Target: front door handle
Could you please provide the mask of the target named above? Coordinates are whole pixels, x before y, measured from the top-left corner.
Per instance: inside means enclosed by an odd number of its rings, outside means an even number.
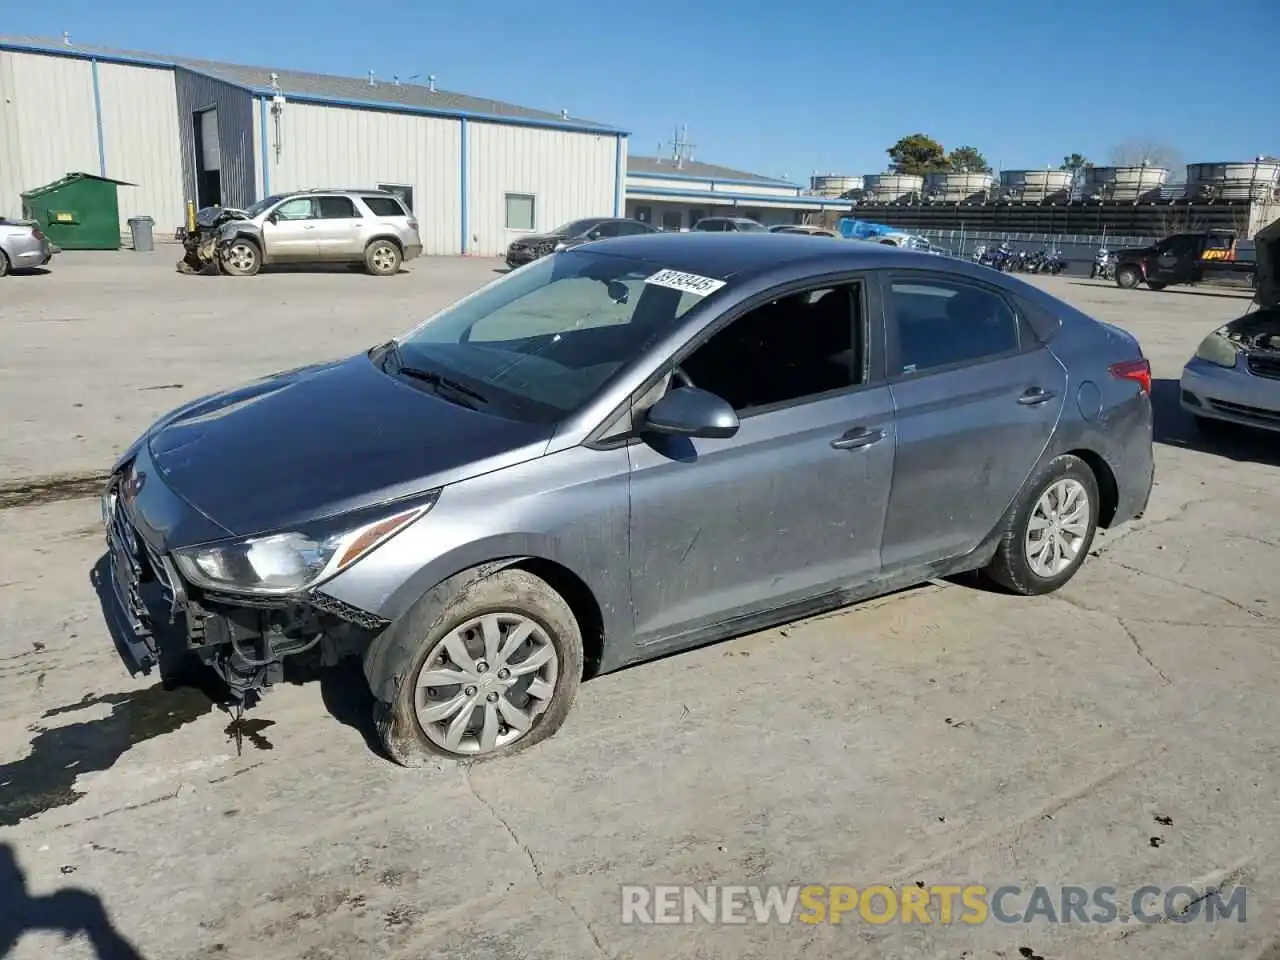
[[[1054,391],[1050,391],[1039,387],[1030,387],[1019,397],[1017,402],[1022,405],[1027,406],[1039,405],[1050,400],[1056,395]]]
[[[856,427],[851,429],[839,437],[831,441],[831,446],[836,449],[846,450],[864,448],[880,441],[885,435],[883,430],[876,428]]]

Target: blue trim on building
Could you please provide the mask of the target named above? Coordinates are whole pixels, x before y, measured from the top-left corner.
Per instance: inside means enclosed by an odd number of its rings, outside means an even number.
[[[623,136],[616,137],[615,152],[615,189],[613,217],[622,217],[623,197],[625,189],[624,153],[623,148]]]
[[[268,137],[268,100],[262,97],[259,101],[260,150],[260,161],[262,168],[262,196],[258,199],[264,199],[270,195],[270,176],[269,161],[270,153]]]
[[[107,63],[169,69],[175,68],[176,64],[169,62],[126,56],[78,50],[73,47],[50,47],[0,41],[0,51],[61,56],[66,58]]]
[[[741,194],[702,190],[686,190],[666,188],[651,188],[632,183],[628,189],[628,194],[647,195],[677,199],[722,200],[735,201],[735,205],[749,205],[753,203],[775,203],[837,209],[847,209],[851,207],[850,201],[800,196],[777,196],[754,194]]]
[[[651,171],[628,171],[627,175],[634,179],[683,180],[718,183],[743,186],[759,186],[788,187],[799,190],[803,186],[786,180],[760,179],[732,179],[717,177],[712,177],[675,173],[663,173]]]
[[[342,99],[311,94],[291,93],[285,89],[285,97],[294,102],[456,119],[593,134],[604,136],[629,136],[629,131],[607,126],[595,126],[567,121],[483,113],[457,109],[429,108],[391,102]],[[5,42],[0,42],[0,51],[41,54],[74,59],[166,69],[181,69],[247,92],[257,97],[272,96],[276,91],[272,89],[247,86],[182,63],[84,51],[71,47],[55,47]]]
[[[370,100],[355,100],[329,97],[320,95],[292,93],[284,89],[283,94],[290,102],[397,113],[509,125],[594,134],[602,136],[628,136],[629,132],[617,128],[592,126],[566,121],[547,120],[499,114],[494,114],[455,109],[423,107],[399,103]],[[252,91],[257,95],[269,95],[275,92],[268,89],[257,88]]]
[[[97,58],[91,61],[92,88],[95,113],[96,132],[100,174],[103,178],[107,176],[107,169],[104,124],[101,95],[98,62]]]
[[[461,255],[467,255],[469,244],[469,135],[468,122],[467,118],[460,118],[460,251]]]

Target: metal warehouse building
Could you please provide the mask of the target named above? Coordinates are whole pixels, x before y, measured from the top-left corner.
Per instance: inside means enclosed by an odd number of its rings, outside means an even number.
[[[545,112],[388,79],[358,79],[126,52],[26,38],[0,38],[0,215],[18,216],[20,193],[78,171],[132,183],[120,189],[120,218],[151,215],[161,236],[184,222],[186,200],[241,208],[272,193],[314,187],[382,187],[400,192],[418,217],[426,254],[498,255],[515,236],[591,215],[623,215],[628,133],[612,127]]]

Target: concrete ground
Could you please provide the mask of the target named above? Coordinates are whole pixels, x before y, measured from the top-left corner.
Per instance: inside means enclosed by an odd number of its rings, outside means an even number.
[[[343,272],[278,274],[246,280],[178,276],[166,251],[149,255],[63,255],[51,273],[0,280],[0,504],[0,794],[0,957],[266,960],[457,958],[1063,958],[1280,957],[1280,594],[1280,446],[1264,437],[1206,444],[1176,409],[1179,367],[1209,328],[1245,310],[1245,298],[1208,290],[1134,291],[1064,279],[1037,281],[1086,310],[1135,332],[1155,365],[1158,479],[1147,517],[1100,539],[1080,574],[1057,596],[1021,600],[958,584],[936,584],[590,681],[563,731],[512,761],[403,771],[378,758],[367,743],[360,676],[344,670],[269,693],[237,754],[225,716],[196,690],[162,691],[148,678],[129,679],[111,645],[88,574],[103,550],[95,500],[76,496],[152,418],[184,399],[276,369],[369,347],[495,275],[494,260],[427,260],[386,281]],[[621,923],[621,884],[1020,885],[1004,909],[1023,909],[1032,886],[1113,886],[1122,916],[1140,886],[1246,889],[1246,918],[1206,923],[1201,903],[1185,923],[872,925],[851,912],[841,924],[636,926]]]

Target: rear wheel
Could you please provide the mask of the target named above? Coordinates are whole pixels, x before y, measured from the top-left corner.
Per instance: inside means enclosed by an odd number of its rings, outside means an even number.
[[[1160,291],[1166,288],[1167,284],[1162,282],[1148,281],[1146,286],[1153,291]]]
[[[217,259],[223,272],[233,276],[252,276],[257,274],[261,267],[261,254],[256,244],[250,240],[242,238],[237,238],[225,249]]]
[[[1115,276],[1116,285],[1124,289],[1132,289],[1137,287],[1140,283],[1142,278],[1140,272],[1134,267],[1126,266],[1118,269]]]
[[[563,723],[575,698],[583,670],[582,638],[577,621],[565,600],[544,581],[522,570],[503,570],[470,582],[460,593],[446,597],[447,584],[426,595],[398,627],[408,632],[402,641],[415,647],[392,703],[378,706],[377,727],[385,749],[395,762],[410,766],[424,753],[469,760],[514,753],[553,735]]]
[[[10,264],[6,254],[0,249],[0,278],[8,275],[10,268]]]
[[[1087,555],[1096,532],[1100,498],[1096,478],[1088,465],[1073,455],[1064,455],[1051,460],[1027,485],[1002,522],[1001,535],[995,556],[983,572],[988,579],[1018,594],[1039,595],[1056,591],[1072,578]]]
[[[375,276],[386,276],[393,275],[398,272],[402,259],[401,252],[395,244],[388,240],[376,240],[368,245],[365,256],[366,269]]]

